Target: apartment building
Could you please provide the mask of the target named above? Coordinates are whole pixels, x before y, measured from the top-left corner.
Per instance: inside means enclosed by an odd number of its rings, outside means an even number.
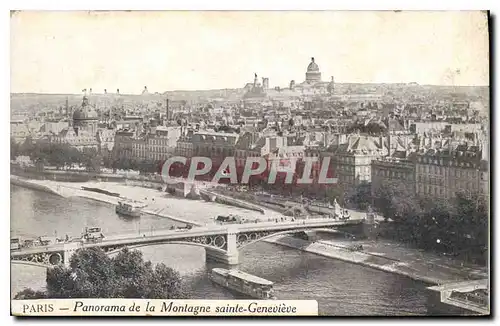
[[[482,194],[484,196],[489,196],[489,190],[488,163],[480,146],[459,145],[453,148],[439,149],[430,149],[417,155],[415,168],[416,176],[416,193],[420,196],[431,196],[435,198],[448,199],[453,198],[458,191],[462,191]]]

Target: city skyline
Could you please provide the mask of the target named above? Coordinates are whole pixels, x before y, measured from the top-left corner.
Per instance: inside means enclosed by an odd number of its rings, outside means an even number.
[[[239,88],[252,81],[254,73],[269,78],[270,86],[287,87],[290,81],[302,82],[311,57],[315,57],[325,82],[333,75],[337,83],[410,83],[457,86],[488,86],[489,81],[487,16],[478,12],[195,12],[143,12],[139,13],[113,12],[18,12],[11,17],[11,93],[78,93],[85,88],[101,94],[105,88],[110,94],[120,88],[120,93],[139,94],[146,85],[151,93],[178,90],[197,90]]]

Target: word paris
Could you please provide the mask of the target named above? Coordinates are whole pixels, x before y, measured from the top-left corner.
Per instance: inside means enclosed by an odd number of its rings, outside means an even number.
[[[241,169],[236,167],[236,161],[234,157],[226,157],[222,163],[217,167],[213,165],[212,159],[208,157],[193,157],[189,160],[184,157],[176,156],[168,159],[162,164],[161,171],[162,178],[165,183],[174,184],[178,182],[178,179],[172,178],[172,171],[181,164],[183,170],[188,172],[187,179],[193,181],[198,177],[205,176],[213,174],[212,183],[219,183],[222,179],[226,179],[232,184],[247,184],[252,176],[259,177],[267,176],[267,180],[268,184],[275,184],[278,173],[285,173],[286,175],[284,182],[288,184],[294,181],[298,184],[309,184],[313,183],[326,184],[337,184],[337,178],[331,177],[330,162],[330,157],[324,157],[321,163],[319,175],[314,180],[311,176],[314,164],[318,162],[318,157],[307,157],[301,158],[302,172],[300,178],[296,179],[296,162],[288,160],[274,160],[268,161],[261,157],[252,157],[246,158],[244,164],[240,164]],[[217,172],[213,173],[215,167]]]

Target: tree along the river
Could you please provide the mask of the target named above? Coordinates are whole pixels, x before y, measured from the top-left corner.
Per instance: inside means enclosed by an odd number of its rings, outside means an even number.
[[[485,263],[487,256],[489,229],[489,219],[488,204],[486,198],[478,193],[466,192],[459,192],[449,199],[443,199],[432,197],[419,198],[403,184],[396,182],[385,182],[374,193],[374,202],[377,209],[386,219],[391,218],[395,223],[392,229],[392,237],[402,241],[411,243],[421,248],[458,255],[473,259],[480,263]]]
[[[180,275],[174,270],[160,263],[155,266],[149,261],[144,261],[141,251],[124,249],[118,253],[115,257],[111,258],[99,248],[79,249],[71,258],[69,267],[57,266],[47,270],[46,281],[46,291],[34,291],[30,289],[25,289],[16,295],[15,299],[58,298],[121,298],[176,299],[183,297]]]
[[[418,201],[414,193],[410,190],[408,186],[400,182],[394,181],[384,181],[376,190],[373,195],[374,203],[378,211],[383,215],[386,220],[390,218],[395,221],[397,220],[410,219],[418,213],[420,209]]]
[[[66,167],[70,167],[76,164],[80,165],[80,164],[84,165],[89,172],[99,172],[101,166],[102,158],[97,149],[93,148],[90,148],[79,150],[77,148],[65,143],[53,143],[42,141],[35,142],[29,137],[21,144],[13,144],[11,139],[11,159],[21,155],[29,156],[32,161],[38,163],[46,165],[54,166],[58,169]]]
[[[349,202],[356,206],[357,209],[365,210],[371,205],[372,199],[371,187],[371,183],[367,182],[362,182],[355,186],[352,192],[348,193],[348,198]]]

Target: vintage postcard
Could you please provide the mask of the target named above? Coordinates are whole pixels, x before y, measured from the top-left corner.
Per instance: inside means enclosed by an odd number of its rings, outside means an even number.
[[[99,11],[11,11],[10,202],[11,315],[20,316],[382,316],[490,315],[490,165],[489,12],[476,11]]]

